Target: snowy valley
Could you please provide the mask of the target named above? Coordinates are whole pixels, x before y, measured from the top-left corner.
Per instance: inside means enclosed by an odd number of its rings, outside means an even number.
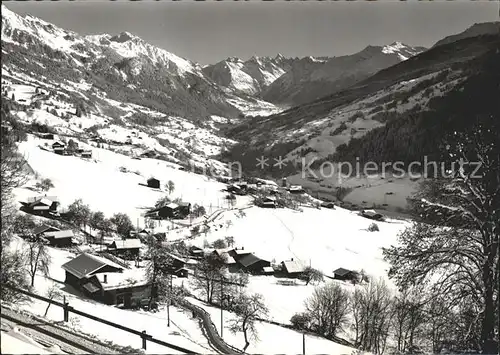
[[[420,155],[420,114],[449,108],[448,98],[476,90],[476,81],[495,72],[497,38],[488,31],[447,41],[429,50],[396,42],[385,46],[369,46],[357,53],[338,57],[253,57],[247,60],[231,57],[212,65],[201,65],[150,44],[132,33],[81,35],[32,16],[21,16],[2,5],[2,280],[2,339],[2,353],[77,353],[214,354],[405,354],[457,350],[467,329],[472,329],[467,316],[476,309],[457,310],[429,301],[433,283],[447,277],[448,266],[405,283],[405,276],[422,270],[396,253],[403,244],[416,254],[424,246],[408,241],[421,221],[416,215],[429,200],[409,201],[425,179],[389,176],[313,176],[324,162],[350,161],[357,152],[365,159],[393,152],[388,132],[418,133],[407,150]],[[433,201],[433,221],[458,210]],[[468,261],[458,265],[456,285],[470,276]],[[456,247],[469,226],[460,225],[450,242]],[[488,223],[495,223],[498,238],[498,212],[487,211]],[[288,163],[287,169],[278,171],[272,161],[278,157]],[[429,246],[449,250],[447,238]],[[495,109],[485,103],[480,110],[487,117]],[[414,240],[426,241],[432,233],[426,230]],[[302,174],[303,164],[311,164],[311,174]],[[422,269],[432,264],[424,255]],[[461,324],[454,329],[444,323]]]

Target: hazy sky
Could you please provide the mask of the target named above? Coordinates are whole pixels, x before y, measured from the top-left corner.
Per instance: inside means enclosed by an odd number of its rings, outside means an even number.
[[[331,56],[349,54],[359,51],[368,45],[382,45],[398,41],[412,45],[430,46],[443,37],[460,32],[475,23],[498,20],[499,1],[395,2],[343,2],[319,2],[315,1],[299,2],[213,2],[175,2],[169,1],[113,2],[101,1],[52,2],[47,1],[3,2],[8,8],[20,14],[28,13],[65,28],[82,34],[117,33],[127,31],[137,35],[149,42],[185,58],[205,64],[213,63],[231,56],[247,59],[254,55],[265,56],[274,56],[278,53],[288,56]]]

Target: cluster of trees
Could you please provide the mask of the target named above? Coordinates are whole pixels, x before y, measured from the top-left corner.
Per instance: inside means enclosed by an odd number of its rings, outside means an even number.
[[[312,294],[305,302],[305,312],[295,314],[290,321],[296,329],[312,332],[333,340],[340,341],[340,335],[350,333],[352,345],[361,350],[382,354],[390,350],[400,353],[414,353],[420,351],[425,347],[430,347],[433,353],[438,353],[445,349],[460,351],[470,349],[466,342],[470,330],[468,320],[474,313],[469,309],[450,309],[442,298],[435,297],[422,287],[410,287],[394,294],[381,278],[358,287],[352,292],[333,282],[317,287]]]
[[[103,212],[99,211],[92,211],[88,205],[83,203],[82,199],[78,199],[68,206],[67,211],[63,214],[63,218],[75,224],[79,228],[85,230],[88,226],[91,232],[95,230],[99,231],[101,238],[106,236],[114,231],[125,238],[130,236],[130,232],[134,230],[134,226],[129,216],[123,213],[116,213],[110,218],[106,218]]]
[[[20,252],[9,248],[13,236],[16,232],[14,228],[14,222],[16,214],[16,209],[13,204],[12,197],[12,190],[22,185],[26,180],[27,176],[25,168],[26,164],[25,160],[19,156],[16,148],[14,136],[2,128],[0,142],[1,146],[0,153],[0,204],[1,220],[0,239],[1,243],[0,250],[2,265],[0,269],[0,283],[7,284],[18,287],[25,287],[29,285],[26,273],[19,271],[24,270],[25,260]],[[18,296],[5,287],[0,287],[0,298],[4,301],[14,300]],[[4,104],[1,108],[1,122],[6,123],[15,122],[8,109]]]
[[[52,183],[51,179],[46,178],[36,183],[35,188],[40,191],[43,192],[45,192],[49,190],[54,187],[53,183]]]

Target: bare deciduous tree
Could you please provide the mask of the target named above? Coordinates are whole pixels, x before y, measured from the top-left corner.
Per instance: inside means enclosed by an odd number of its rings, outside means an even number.
[[[320,287],[316,287],[312,295],[305,302],[306,312],[310,319],[312,329],[319,334],[332,338],[336,336],[337,332],[342,330],[346,325],[348,321],[349,303],[349,293],[336,283],[332,282]]]
[[[52,285],[47,291],[46,293],[46,297],[50,299],[50,300],[63,298],[62,297],[62,294],[60,290],[56,285]],[[52,303],[48,302],[44,315],[44,317],[46,317],[48,312],[51,305],[51,304]]]
[[[27,247],[24,253],[25,261],[28,273],[30,277],[31,281],[31,286],[34,286],[35,277],[37,272],[40,271],[46,276],[47,276],[49,272],[50,260],[50,255],[48,249],[43,241],[39,239],[31,240],[32,241],[27,242]]]
[[[375,280],[366,285],[356,288],[351,298],[351,307],[353,318],[353,324],[355,332],[355,345],[360,349],[378,354],[384,353],[387,339],[389,331],[392,313],[392,299],[390,290],[381,278],[380,280]]]
[[[238,332],[243,332],[245,344],[242,351],[246,351],[249,345],[251,340],[258,340],[258,334],[256,324],[259,318],[263,318],[267,316],[268,312],[268,309],[264,303],[262,295],[258,294],[248,295],[242,294],[237,298],[234,310],[237,317],[230,322],[230,330],[235,334]]]
[[[169,294],[169,274],[173,261],[172,257],[170,255],[170,250],[153,236],[148,236],[147,241],[147,252],[146,256],[148,260],[146,271],[146,273],[148,280],[151,284],[151,290],[148,304],[148,308],[151,309],[153,302],[155,298],[163,298]]]
[[[195,272],[191,282],[194,289],[198,290],[206,299],[207,303],[211,304],[218,293],[220,288],[219,287],[221,280],[224,275],[224,260],[220,257],[214,254],[210,254],[199,261],[195,269]]]

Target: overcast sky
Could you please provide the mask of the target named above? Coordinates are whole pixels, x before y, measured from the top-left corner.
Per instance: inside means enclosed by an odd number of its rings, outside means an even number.
[[[65,28],[83,34],[118,33],[127,31],[139,36],[149,42],[185,58],[204,64],[213,63],[231,56],[247,59],[254,55],[263,56],[274,56],[278,53],[288,56],[334,56],[354,53],[369,45],[382,45],[398,41],[411,45],[430,46],[443,37],[460,32],[475,23],[499,20],[499,1],[395,2],[343,2],[319,2],[315,1],[299,2],[203,2],[171,1],[113,2],[101,1],[52,2],[47,1],[3,2],[8,8],[20,14],[28,13]]]

